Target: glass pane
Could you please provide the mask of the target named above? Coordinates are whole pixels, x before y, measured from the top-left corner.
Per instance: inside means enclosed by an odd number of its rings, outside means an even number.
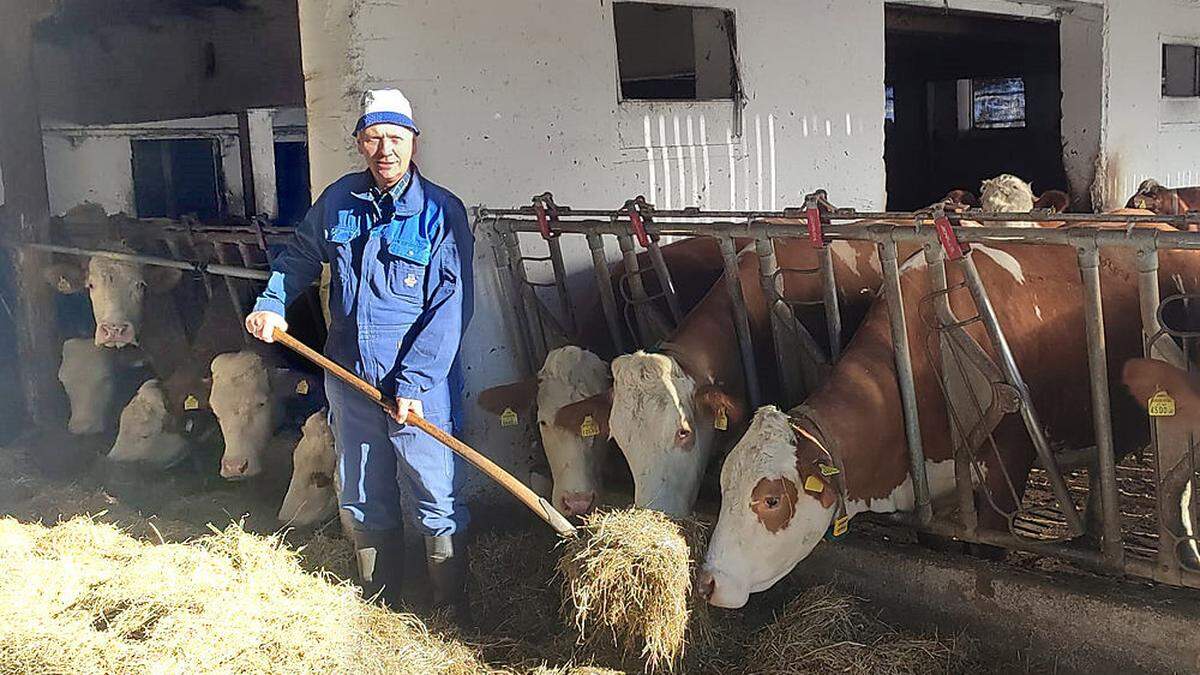
[[[895,121],[894,105],[894,87],[888,84],[885,88],[885,108],[884,117],[886,121],[893,122]]]
[[[1181,45],[1163,44],[1162,95],[1166,97],[1194,97],[1200,94],[1197,85],[1196,66],[1197,48],[1191,45]]]
[[[1025,89],[1023,79],[1018,78],[973,79],[973,119],[975,128],[989,129],[998,128],[1019,128],[1025,126]]]

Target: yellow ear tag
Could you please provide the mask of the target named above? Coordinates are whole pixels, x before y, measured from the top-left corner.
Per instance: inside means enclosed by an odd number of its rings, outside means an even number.
[[[848,531],[848,516],[842,516],[842,517],[835,519],[833,526],[833,537],[840,537]]]
[[[199,407],[199,400],[193,395],[189,395],[184,399],[183,407],[185,411],[197,410]]]
[[[599,428],[595,421],[591,415],[586,415],[583,420],[580,429],[581,436],[585,438],[596,437],[599,433]]]
[[[804,489],[809,492],[821,494],[825,488],[824,482],[814,475],[811,475],[806,478],[804,485]]]
[[[717,413],[714,420],[714,429],[721,431],[726,431],[728,428],[728,418],[726,410],[723,407],[718,409]]]
[[[1176,414],[1175,400],[1165,391],[1159,391],[1150,398],[1147,406],[1150,417],[1170,417]]]
[[[501,427],[507,427],[516,426],[518,423],[518,415],[511,407],[507,408],[501,413],[500,417]]]
[[[836,475],[840,473],[840,470],[835,466],[829,465],[822,463],[818,463],[818,467],[822,475],[823,476],[827,477]]]
[[[309,385],[307,379],[301,379],[296,383],[295,393],[302,395],[307,395],[309,392]]]

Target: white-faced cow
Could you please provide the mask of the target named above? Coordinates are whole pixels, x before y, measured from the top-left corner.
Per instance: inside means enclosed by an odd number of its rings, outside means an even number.
[[[865,511],[908,510],[913,504],[904,422],[885,300],[875,304],[825,384],[788,416],[770,408],[757,412],[751,432],[732,451],[721,471],[722,507],[698,584],[711,603],[724,607],[742,606],[750,593],[767,589],[808,555],[831,525],[838,496],[844,498],[849,516]],[[1051,442],[1082,448],[1094,443],[1080,276],[1073,272],[1076,252],[1066,247],[1007,244],[975,247],[973,257]],[[922,258],[913,258],[901,275],[916,390],[920,429],[931,491],[936,497],[952,490],[954,432],[939,383],[939,369],[951,367],[931,327],[918,318],[932,287]],[[1120,385],[1120,364],[1141,352],[1136,262],[1132,251],[1108,249],[1102,253],[1101,271],[1116,448],[1133,448],[1146,433],[1144,417]],[[1035,453],[1018,415],[1007,415],[993,433],[1001,453],[981,449],[976,502],[981,525],[1002,529],[1005,515],[1017,509]],[[1176,275],[1186,289],[1200,289],[1200,253],[1162,250],[1160,272],[1165,281]],[[951,294],[951,304],[958,317],[974,316],[976,311],[965,290]],[[974,339],[996,358],[979,323],[968,328]],[[827,476],[821,465],[841,467],[842,482]],[[956,265],[948,265],[951,289],[962,280]],[[968,376],[964,384],[985,395]]]
[[[308,417],[302,428],[302,435],[293,452],[293,468],[291,480],[277,516],[280,522],[299,527],[306,527],[319,524],[334,516],[338,509],[336,460],[333,437],[328,421],[328,410],[322,409]]]
[[[142,384],[133,398],[121,412],[117,437],[107,456],[110,461],[121,462],[136,462],[163,468],[171,466],[183,459],[188,451],[188,444],[177,424],[178,418],[168,412],[168,401],[160,380],[152,379]]]
[[[596,434],[583,437],[579,424],[569,428],[555,425],[556,414],[563,407],[609,389],[608,367],[598,354],[610,357],[620,352],[613,343],[600,306],[598,292],[594,290],[580,305],[592,308],[579,314],[584,318],[574,344],[551,351],[536,377],[482,391],[478,400],[479,405],[493,414],[527,414],[535,405],[539,432],[551,472],[553,505],[567,516],[583,515],[593,508],[601,490],[601,466],[608,447],[607,419],[596,418]],[[663,259],[671,273],[679,305],[686,312],[702,299],[721,275],[723,262],[717,242],[707,238],[689,238],[660,247]],[[610,268],[619,315],[624,316],[627,308],[619,286],[620,264]],[[658,294],[657,278],[645,274],[648,295]],[[639,255],[639,268],[646,269],[651,264],[647,253]],[[626,326],[621,325],[624,340],[631,339]]]
[[[124,352],[96,346],[91,338],[74,338],[64,341],[58,377],[68,397],[70,409],[68,432],[79,435],[100,433],[112,429],[121,409],[131,398],[138,383],[135,379],[141,365],[135,359],[126,357]]]
[[[639,352],[614,359],[612,367],[614,381],[613,390],[563,408],[555,417],[564,429],[578,429],[582,419],[608,420],[608,427],[634,473],[636,505],[680,516],[690,513],[707,462],[715,454],[729,447],[739,437],[748,402],[730,298],[723,285],[713,288],[655,353]],[[855,327],[881,280],[877,249],[871,244],[838,242],[831,244],[845,326]],[[752,249],[739,255],[738,273],[748,312],[756,359],[769,393],[779,389],[767,306],[759,280],[759,258]],[[817,268],[818,253],[807,241],[779,239],[774,243],[780,268]],[[789,275],[785,283],[785,300],[800,302],[820,301],[823,289],[817,275]],[[824,335],[821,319],[800,318],[814,336]]]

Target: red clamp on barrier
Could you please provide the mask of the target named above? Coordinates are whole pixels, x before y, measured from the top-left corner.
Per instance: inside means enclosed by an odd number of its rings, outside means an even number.
[[[960,260],[970,251],[970,246],[959,241],[954,231],[950,220],[946,215],[943,207],[939,204],[934,210],[933,214],[935,227],[941,244],[949,260]]]
[[[806,201],[805,208],[806,212],[808,235],[811,245],[815,248],[823,248],[825,245],[822,228],[821,215],[816,200],[811,198]]]
[[[558,237],[561,233],[552,232],[550,228],[550,220],[558,221],[558,210],[553,200],[551,193],[547,192],[541,195],[533,197],[532,201],[540,232],[543,239],[549,240]]]
[[[650,240],[645,227],[645,221],[642,214],[642,209],[647,206],[643,197],[640,196],[635,199],[626,201],[625,207],[628,213],[633,232],[639,244],[644,248],[649,246]]]

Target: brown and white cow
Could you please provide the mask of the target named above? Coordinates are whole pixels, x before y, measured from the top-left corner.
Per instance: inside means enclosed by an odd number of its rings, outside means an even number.
[[[579,313],[583,320],[575,343],[550,351],[536,377],[487,389],[479,394],[478,405],[497,416],[511,411],[520,415],[535,411],[538,428],[551,473],[551,503],[566,516],[582,516],[595,506],[601,490],[601,468],[609,443],[605,419],[598,419],[597,435],[582,436],[579,427],[563,428],[554,423],[555,418],[561,407],[583,400],[607,390],[610,384],[608,366],[600,355],[610,358],[620,352],[613,343],[595,289],[581,305],[590,309]],[[683,311],[688,311],[706,295],[723,271],[723,260],[716,240],[697,236],[661,246],[663,259],[671,273],[678,302]],[[609,267],[620,316],[625,316],[627,307],[618,284],[623,268],[619,264]],[[645,275],[648,296],[658,294],[657,279],[652,275]],[[639,257],[640,269],[650,267],[649,255],[643,252]],[[623,339],[631,340],[627,326],[622,325]]]
[[[1145,209],[1159,215],[1180,215],[1188,212],[1200,210],[1200,186],[1169,188],[1163,186],[1153,179],[1147,179],[1140,184],[1136,192],[1127,202],[1126,208]]]
[[[189,445],[177,423],[178,418],[169,412],[168,400],[160,379],[151,379],[142,384],[133,398],[121,411],[117,436],[107,456],[108,460],[116,462],[137,462],[160,468],[167,468],[181,461],[189,451]]]
[[[709,459],[732,445],[743,429],[744,412],[748,407],[746,387],[729,295],[723,285],[713,288],[656,353],[639,352],[613,360],[613,390],[561,409],[555,420],[564,429],[578,429],[585,416],[606,422],[633,472],[636,505],[680,516],[690,513]],[[862,242],[831,243],[845,327],[856,326],[881,280],[876,246]],[[779,388],[767,305],[759,280],[759,258],[752,249],[739,255],[738,273],[748,312],[753,343],[768,395],[774,397]],[[815,269],[819,263],[817,251],[805,240],[775,240],[779,267]],[[816,274],[796,274],[785,279],[785,300],[801,302],[819,301],[823,288]],[[801,320],[814,336],[824,336],[822,316],[801,316]]]
[[[312,414],[304,423],[301,437],[293,451],[293,467],[291,480],[277,516],[280,522],[297,527],[306,527],[320,524],[336,515],[338,509],[336,456],[332,432],[329,425],[327,408]]]
[[[780,411],[768,408],[757,412],[750,431],[727,458],[721,473],[722,507],[698,585],[712,604],[730,608],[744,605],[749,594],[767,589],[809,554],[830,525],[838,495],[838,482],[825,476],[817,465],[835,455],[842,469],[848,512],[908,510],[912,505],[905,432],[885,300],[875,304],[823,387],[793,412],[799,433]],[[974,259],[1049,437],[1070,447],[1091,446],[1093,433],[1080,276],[1071,271],[1076,264],[1075,251],[1065,247],[1007,244],[975,247]],[[1132,251],[1106,250],[1102,255],[1101,271],[1116,448],[1132,448],[1147,433],[1134,401],[1118,386],[1121,363],[1142,352],[1135,260]],[[908,323],[921,433],[931,491],[935,497],[952,489],[953,432],[938,380],[941,348],[926,321],[910,318]],[[1002,455],[981,451],[982,478],[993,500],[976,498],[982,524],[997,527],[1002,516],[995,509],[1010,511],[1017,507],[1003,477],[1009,475],[1019,500],[1035,454],[1018,415],[1008,415],[994,431]],[[919,317],[931,287],[922,256],[905,264],[901,279],[907,316]],[[1176,277],[1187,289],[1200,289],[1200,253],[1162,250],[1160,272],[1164,280]],[[959,318],[976,315],[965,291],[951,294],[951,303]],[[969,329],[976,341],[992,351],[978,323]],[[956,265],[948,265],[951,288],[962,279]]]
[[[1196,537],[1196,482],[1194,476],[1195,468],[1191,448],[1192,439],[1200,438],[1200,378],[1163,361],[1140,358],[1128,361],[1123,367],[1122,380],[1133,396],[1144,409],[1149,407],[1151,399],[1157,395],[1166,394],[1172,401],[1173,409],[1154,417],[1157,421],[1158,466],[1163,467],[1159,481],[1162,492],[1159,498],[1161,516],[1166,522],[1174,524],[1174,534],[1181,539],[1178,552],[1182,561],[1194,569],[1200,566],[1200,549]]]

